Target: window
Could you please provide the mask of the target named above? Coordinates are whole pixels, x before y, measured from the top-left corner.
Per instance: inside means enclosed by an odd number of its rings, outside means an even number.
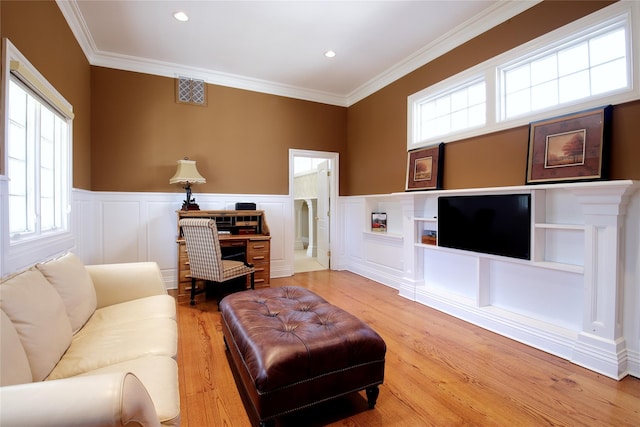
[[[500,67],[498,72],[501,83],[501,120],[600,95],[629,88],[630,84],[628,68],[629,63],[628,58],[627,28],[625,20],[622,16],[612,24],[597,28],[584,37],[578,37],[554,49],[546,49],[540,54],[535,53],[512,65]]]
[[[637,24],[640,6],[637,2],[619,2],[494,58],[410,96],[408,100],[408,150],[441,142],[470,137],[526,124],[532,121],[608,104],[626,102],[640,98],[640,74],[637,61],[633,62],[634,43],[639,46],[637,32],[631,29]]]
[[[9,222],[10,240],[14,242],[65,229],[68,202],[64,188],[68,186],[66,173],[68,156],[69,126],[66,120],[45,102],[33,94],[12,76],[10,80],[8,108],[9,137],[7,147],[9,187]]]
[[[72,244],[70,228],[71,150],[72,109],[70,105],[38,72],[9,41],[5,40],[5,64],[3,86],[6,94],[3,100],[6,113],[3,119],[5,140],[4,155],[7,189],[1,193],[7,198],[0,204],[5,210],[2,216],[8,220],[2,222],[2,239],[5,267],[10,272],[70,248]]]
[[[465,83],[446,92],[426,99],[418,103],[416,113],[418,117],[416,132],[420,141],[459,131],[484,125],[486,120],[486,92],[484,78]]]

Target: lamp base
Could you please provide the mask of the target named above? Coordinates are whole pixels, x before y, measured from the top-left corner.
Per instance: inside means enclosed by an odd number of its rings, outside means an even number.
[[[190,183],[189,185],[188,181],[185,187],[186,193],[186,197],[184,201],[183,202],[182,209],[180,210],[185,211],[196,210],[200,210],[199,205],[195,202],[195,198],[192,197],[192,193]]]
[[[192,203],[194,202],[189,203],[185,201],[182,206],[181,210],[183,211],[200,210],[199,205],[196,203]]]

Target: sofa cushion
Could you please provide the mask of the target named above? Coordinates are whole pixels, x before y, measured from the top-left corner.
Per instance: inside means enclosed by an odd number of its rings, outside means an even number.
[[[93,265],[85,266],[91,276],[96,290],[98,307],[100,308],[154,295],[167,294],[162,275],[156,262],[130,262],[128,263]]]
[[[163,426],[178,426],[180,423],[180,402],[178,376],[178,367],[175,360],[166,356],[147,356],[136,359],[118,363],[99,369],[93,370],[81,375],[84,376],[116,372],[131,372],[141,381],[147,390],[155,406],[158,418]]]
[[[175,299],[171,296],[165,294],[136,299],[134,300],[97,309],[91,318],[77,334],[80,335],[89,333],[93,333],[98,330],[106,328],[111,328],[115,325],[138,321],[151,318],[159,318],[176,319],[176,314]]]
[[[0,353],[1,364],[0,362],[0,385],[5,386],[32,382],[32,374],[29,365],[29,361],[14,325],[5,313],[0,310],[0,341],[2,345],[2,350]]]
[[[61,297],[41,273],[35,269],[31,269],[9,279],[0,286],[0,307],[7,315],[15,327],[29,361],[32,374],[33,381],[40,381],[47,377],[71,343],[72,335],[72,328]]]
[[[77,332],[86,322],[91,316],[96,309],[97,301],[96,294],[92,280],[83,263],[77,256],[71,253],[67,254],[59,258],[37,265],[37,267],[60,294],[72,326],[73,332]]]
[[[177,324],[175,320],[166,318],[151,318],[127,323],[112,325],[108,328],[96,327],[92,333],[80,333],[75,335],[72,342],[64,356],[49,375],[48,379],[57,379],[77,375],[114,364],[149,355],[162,355],[176,358],[177,352]]]

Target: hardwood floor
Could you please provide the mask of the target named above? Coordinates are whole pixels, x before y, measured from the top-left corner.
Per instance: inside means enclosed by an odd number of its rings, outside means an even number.
[[[278,420],[276,426],[349,426],[353,427],[396,426],[640,426],[640,379],[628,376],[620,381],[613,380],[563,360],[398,296],[397,291],[352,273],[327,270],[298,274],[288,278],[272,279],[271,287],[295,285],[305,287],[365,321],[383,337],[387,345],[385,376],[376,408],[368,411],[364,392],[353,394]],[[179,371],[183,427],[224,426],[251,426],[226,355],[216,301],[202,296],[197,305],[179,304],[178,309],[179,339]]]

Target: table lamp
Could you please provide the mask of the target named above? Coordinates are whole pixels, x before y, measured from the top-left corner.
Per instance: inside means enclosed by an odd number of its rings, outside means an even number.
[[[191,184],[195,184],[206,183],[206,179],[200,175],[196,166],[196,162],[185,158],[185,159],[177,161],[178,165],[176,173],[170,180],[170,184],[181,184],[186,191],[186,199],[183,204],[181,210],[185,211],[190,210],[199,210],[199,206],[195,203],[195,199],[192,197]]]

